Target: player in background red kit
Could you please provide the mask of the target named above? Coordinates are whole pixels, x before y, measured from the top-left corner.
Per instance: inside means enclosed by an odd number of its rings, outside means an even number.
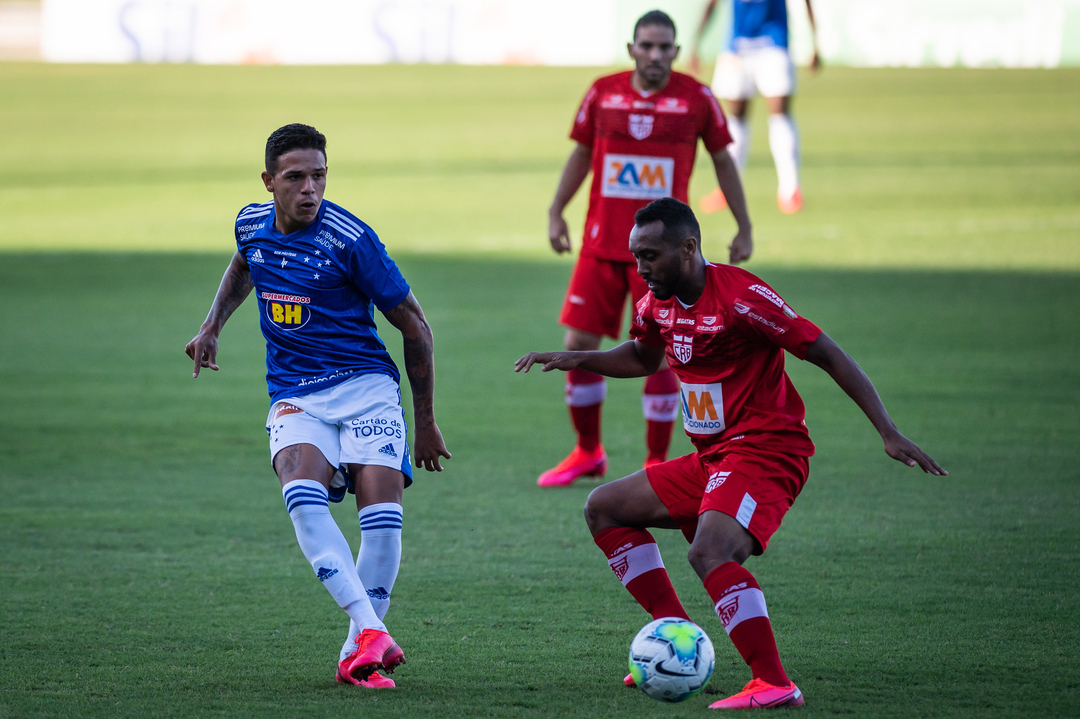
[[[690,542],[689,560],[713,601],[719,619],[752,672],[752,679],[740,693],[710,705],[716,710],[801,705],[805,700],[782,666],[761,590],[753,575],[740,565],[751,555],[761,555],[807,479],[809,457],[815,452],[804,422],[804,404],[784,371],[784,350],[823,368],[863,411],[880,434],[888,456],[934,475],[946,475],[936,462],[896,429],[872,384],[858,365],[813,323],[797,315],[768,285],[743,269],[705,262],[700,249],[700,228],[688,205],[664,198],[637,212],[628,245],[651,292],[637,304],[631,340],[607,351],[531,353],[516,361],[516,372],[541,363],[543,371],[583,369],[611,377],[648,376],[666,359],[681,381],[684,428],[698,451],[654,466],[594,489],[586,503],[585,516],[596,543],[605,552],[612,570],[639,603],[654,617],[688,617],[670,582],[649,527],[680,528]]]
[[[604,334],[618,340],[627,293],[635,302],[647,292],[626,247],[635,212],[657,198],[672,197],[686,201],[699,136],[710,154],[718,180],[739,227],[730,247],[730,262],[747,260],[752,251],[751,227],[737,168],[726,149],[731,140],[722,110],[708,87],[670,68],[678,53],[674,24],[664,12],[652,11],[639,18],[628,50],[636,69],[598,79],[587,92],[575,119],[570,137],[577,143],[564,168],[549,214],[549,239],[556,253],[570,252],[571,246],[563,211],[592,169],[593,176],[581,252],[568,288],[559,322],[566,327],[565,348],[572,350],[597,350]],[[578,440],[572,454],[537,479],[540,486],[568,485],[581,476],[603,475],[608,461],[601,442],[601,407],[607,391],[603,377],[582,368],[567,374],[566,399]],[[670,369],[663,365],[645,381],[643,400],[648,451],[645,466],[665,460],[678,410],[678,381]]]

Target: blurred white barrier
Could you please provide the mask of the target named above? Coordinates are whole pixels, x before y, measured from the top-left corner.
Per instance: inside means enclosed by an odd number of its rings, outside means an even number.
[[[42,54],[47,60],[59,62],[167,62],[319,64],[415,62],[487,64],[605,65],[614,57],[614,0],[545,0],[541,3],[509,0],[229,0],[43,0]]]
[[[41,56],[55,62],[154,62],[324,64],[417,63],[603,65],[626,62],[625,45],[637,15],[658,5],[675,18],[683,45],[690,43],[705,0],[311,0],[42,0]],[[1049,67],[1080,64],[1080,0],[813,0],[822,55],[827,64],[871,66]],[[788,0],[793,53],[797,60],[809,58],[809,34],[804,0]],[[720,42],[719,22],[706,43],[715,49]],[[720,0],[728,12],[731,0]]]

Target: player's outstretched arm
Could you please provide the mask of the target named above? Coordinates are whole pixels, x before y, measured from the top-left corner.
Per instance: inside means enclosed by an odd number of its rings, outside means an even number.
[[[733,158],[725,148],[711,154],[718,183],[737,223],[738,230],[729,247],[729,262],[735,264],[745,261],[751,256],[753,249],[752,229],[740,176]]]
[[[663,347],[651,347],[636,340],[632,340],[605,351],[566,351],[546,353],[530,353],[515,361],[515,372],[527,372],[535,364],[540,364],[544,372],[555,370],[568,371],[572,369],[579,368],[609,377],[622,378],[638,377],[651,375],[659,368],[664,356]]]
[[[927,473],[944,476],[948,474],[935,461],[915,444],[900,433],[888,414],[872,382],[855,361],[823,332],[808,348],[805,359],[825,370],[834,380],[856,403],[864,412],[882,437],[886,454],[912,467],[919,466]]]
[[[441,458],[451,458],[435,420],[433,411],[434,397],[433,393],[434,381],[433,336],[431,329],[416,298],[411,291],[401,303],[384,314],[391,324],[402,333],[404,362],[413,397],[414,419],[414,459],[416,467],[422,467],[428,471],[442,471]]]
[[[218,337],[226,321],[243,302],[253,288],[248,264],[242,255],[235,253],[222,279],[209,312],[198,333],[185,347],[186,354],[194,360],[193,378],[197,378],[201,368],[207,367],[217,372],[216,356],[218,348]]]
[[[554,251],[560,254],[572,251],[567,224],[563,216],[563,211],[588,175],[591,165],[592,150],[588,146],[578,143],[569,157],[562,173],[552,205],[549,209],[549,240]]]

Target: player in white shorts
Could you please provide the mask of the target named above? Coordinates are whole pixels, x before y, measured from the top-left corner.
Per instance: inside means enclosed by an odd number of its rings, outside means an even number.
[[[198,377],[201,368],[217,369],[218,336],[227,319],[254,290],[266,345],[267,382],[272,405],[266,421],[272,464],[280,482],[284,502],[301,550],[320,581],[351,621],[348,636],[337,658],[336,681],[371,688],[394,688],[395,682],[386,675],[404,662],[404,654],[383,623],[400,563],[403,492],[413,481],[397,368],[377,332],[373,312],[376,307],[403,337],[404,362],[413,396],[416,466],[441,472],[441,458],[450,456],[433,415],[433,334],[411,289],[371,228],[343,208],[323,198],[327,175],[326,138],[311,126],[294,124],[277,129],[267,140],[263,180],[274,201],[244,206],[237,217],[234,230],[237,247],[203,326],[186,348]],[[349,544],[329,511],[329,502],[340,502],[348,491],[355,493],[362,541],[355,562]]]
[[[731,33],[725,49],[718,58],[712,87],[715,95],[725,101],[730,131],[733,141],[729,148],[739,168],[744,168],[749,150],[750,136],[747,114],[750,99],[757,93],[764,98],[769,114],[769,140],[778,178],[777,200],[782,213],[791,214],[801,209],[803,202],[799,181],[799,134],[790,112],[790,101],[795,89],[795,73],[788,49],[787,9],[785,0],[732,0],[732,16]],[[700,66],[699,52],[700,40],[716,10],[717,0],[708,0],[703,14],[691,59],[691,67],[696,72]],[[706,213],[726,208],[726,201],[721,191],[717,190],[701,198],[700,207]],[[820,66],[811,0],[805,0],[814,44],[814,50],[810,66],[815,72]]]

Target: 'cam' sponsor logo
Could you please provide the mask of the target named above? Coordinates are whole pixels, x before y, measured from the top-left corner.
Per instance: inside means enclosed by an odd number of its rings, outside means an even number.
[[[601,192],[603,196],[617,198],[650,200],[670,197],[672,193],[674,158],[608,154],[604,156]]]

